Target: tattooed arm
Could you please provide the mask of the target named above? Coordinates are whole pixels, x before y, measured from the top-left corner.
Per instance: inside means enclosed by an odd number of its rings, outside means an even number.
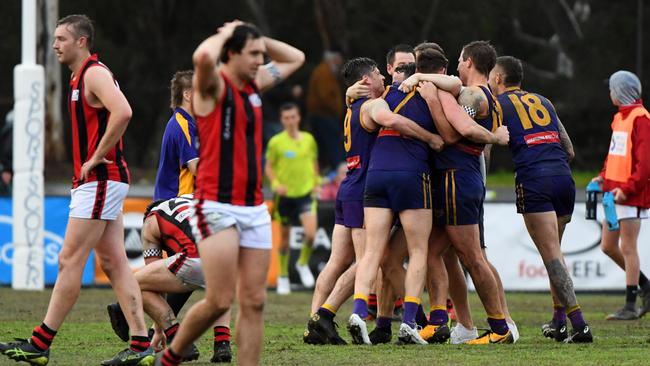
[[[566,130],[561,122],[558,116],[558,129],[559,133],[560,143],[564,151],[566,152],[569,163],[575,158],[575,154],[572,142]]]

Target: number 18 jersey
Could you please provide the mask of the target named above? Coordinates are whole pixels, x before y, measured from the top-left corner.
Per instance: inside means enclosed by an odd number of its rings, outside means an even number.
[[[550,101],[541,95],[524,91],[518,88],[510,88],[497,97],[503,112],[503,123],[507,126],[510,135],[509,148],[512,154],[517,180],[547,176],[572,175],[568,163],[567,156],[560,143],[559,130],[559,120],[555,110]]]

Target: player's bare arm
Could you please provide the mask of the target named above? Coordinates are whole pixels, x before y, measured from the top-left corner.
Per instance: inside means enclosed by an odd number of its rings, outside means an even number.
[[[408,93],[418,86],[422,81],[428,81],[434,83],[438,88],[449,92],[456,97],[459,95],[462,87],[462,82],[458,77],[444,74],[435,74],[415,73],[401,83],[398,90]]]
[[[231,37],[234,30],[238,25],[243,24],[241,21],[235,21],[226,23],[218,29],[217,33],[203,41],[197,48],[194,53],[192,58],[195,70],[193,81],[194,90],[193,103],[194,112],[200,115],[208,115],[214,108],[214,106],[220,95],[225,83],[218,73],[217,62],[224,44]]]
[[[266,49],[268,55],[272,61],[260,68],[256,77],[256,83],[261,90],[265,90],[275,85],[279,82],[285,79],[301,67],[305,59],[304,53],[298,49],[286,43],[267,37],[263,37],[264,42]]]
[[[431,133],[413,121],[403,116],[392,112],[385,100],[381,98],[377,98],[364,104],[361,108],[363,114],[368,116],[370,120],[374,121],[379,125],[397,130],[403,135],[423,141],[436,151],[441,151],[444,146],[444,141],[439,135]]]
[[[265,165],[264,170],[271,184],[272,191],[273,191],[283,197],[286,193],[286,187],[280,183],[277,179],[272,167],[272,162],[267,158]]]
[[[370,97],[370,87],[365,83],[363,79],[356,82],[348,88],[346,90],[346,105],[349,107],[354,100],[366,97]]]
[[[560,143],[563,149],[567,155],[568,161],[570,162],[575,158],[575,154],[572,142],[565,128],[561,122],[558,116],[558,128]]]
[[[430,82],[422,82],[418,85],[417,90],[427,103],[429,109],[437,129],[446,144],[450,145],[459,141],[462,136],[449,122],[443,111],[442,106],[438,97],[438,89],[434,83]]]
[[[493,133],[484,128],[476,123],[458,103],[451,93],[439,90],[438,95],[445,115],[452,126],[463,136],[475,142],[479,143],[507,145],[509,138],[509,134],[506,126],[501,126]]]
[[[197,158],[189,161],[188,161],[186,165],[192,175],[196,176],[196,175],[198,164],[199,159]]]
[[[80,177],[83,180],[91,170],[100,164],[112,163],[104,157],[120,140],[127,127],[132,115],[131,107],[123,94],[115,83],[112,75],[105,67],[90,67],[84,76],[84,82],[86,86],[86,98],[93,107],[104,107],[111,113],[107,123],[106,131],[98,145],[94,154],[82,165]]]
[[[143,252],[149,254],[144,257],[145,265],[146,265],[162,258],[162,250],[159,244],[161,240],[160,236],[160,232],[155,216],[149,216],[145,221],[142,228],[141,233],[141,240],[143,247]]]

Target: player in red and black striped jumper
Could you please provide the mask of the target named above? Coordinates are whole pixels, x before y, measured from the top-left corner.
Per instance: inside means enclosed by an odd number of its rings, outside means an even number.
[[[166,200],[156,200],[147,207],[144,217],[141,233],[145,266],[136,272],[136,278],[142,292],[144,310],[154,320],[155,324],[151,345],[155,349],[162,348],[165,343],[171,343],[179,327],[175,309],[162,295],[187,294],[191,295],[197,288],[205,288],[205,284],[198,249],[195,243],[190,224],[194,197],[190,194]],[[214,354],[210,362],[230,362],[232,358],[230,344],[230,312],[227,312],[217,320],[214,329]],[[129,329],[118,303],[108,305],[114,309],[109,314],[114,332],[123,339],[128,336]],[[198,359],[200,350],[194,345],[190,345],[182,354],[183,360],[188,361]],[[161,261],[164,250],[168,257]]]
[[[226,24],[199,46],[194,53],[195,77],[193,102],[200,142],[199,155],[200,160],[195,189],[196,208],[192,220],[193,232],[199,247],[206,283],[206,296],[190,309],[174,340],[156,364],[168,366],[180,364],[179,353],[201,335],[217,318],[228,310],[237,290],[239,308],[236,327],[238,350],[238,363],[249,365],[258,364],[262,347],[263,325],[263,311],[266,295],[266,281],[271,251],[271,220],[261,192],[262,177],[262,110],[259,92],[272,86],[298,69],[304,61],[304,54],[299,50],[282,42],[265,37],[252,25],[236,21]],[[263,66],[265,53],[273,61]]]
[[[129,188],[129,173],[124,159],[121,138],[131,118],[131,108],[109,69],[99,61],[96,54],[91,54],[94,32],[91,20],[84,15],[70,15],[59,20],[55,31],[53,47],[60,63],[68,66],[72,72],[68,104],[72,125],[73,157],[74,169],[69,218],[63,245],[59,257],[59,271],[45,318],[42,324],[36,327],[30,340],[0,345],[2,353],[15,360],[44,365],[49,361],[49,347],[66,316],[72,309],[80,293],[82,273],[91,250],[94,249],[101,266],[109,278],[119,302],[123,305],[131,331],[131,346],[111,359],[101,363],[108,365],[150,363],[153,359],[143,315],[141,295],[136,281],[127,261],[123,239],[122,205]]]

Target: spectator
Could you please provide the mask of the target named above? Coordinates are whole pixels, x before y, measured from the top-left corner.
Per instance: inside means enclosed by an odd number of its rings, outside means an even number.
[[[344,101],[339,78],[339,70],[343,62],[342,55],[336,51],[325,51],[323,61],[312,71],[306,97],[307,109],[313,134],[321,151],[319,160],[323,170],[332,169],[345,159],[342,144],[342,120],[344,109]]]
[[[338,167],[332,176],[331,180],[322,186],[319,199],[325,201],[334,201],[338,192],[341,183],[346,176],[347,170],[347,162],[343,162],[338,165]]]
[[[11,195],[11,184],[13,176],[12,163],[13,155],[12,148],[14,115],[14,111],[12,110],[6,114],[4,125],[0,129],[0,195]]]

